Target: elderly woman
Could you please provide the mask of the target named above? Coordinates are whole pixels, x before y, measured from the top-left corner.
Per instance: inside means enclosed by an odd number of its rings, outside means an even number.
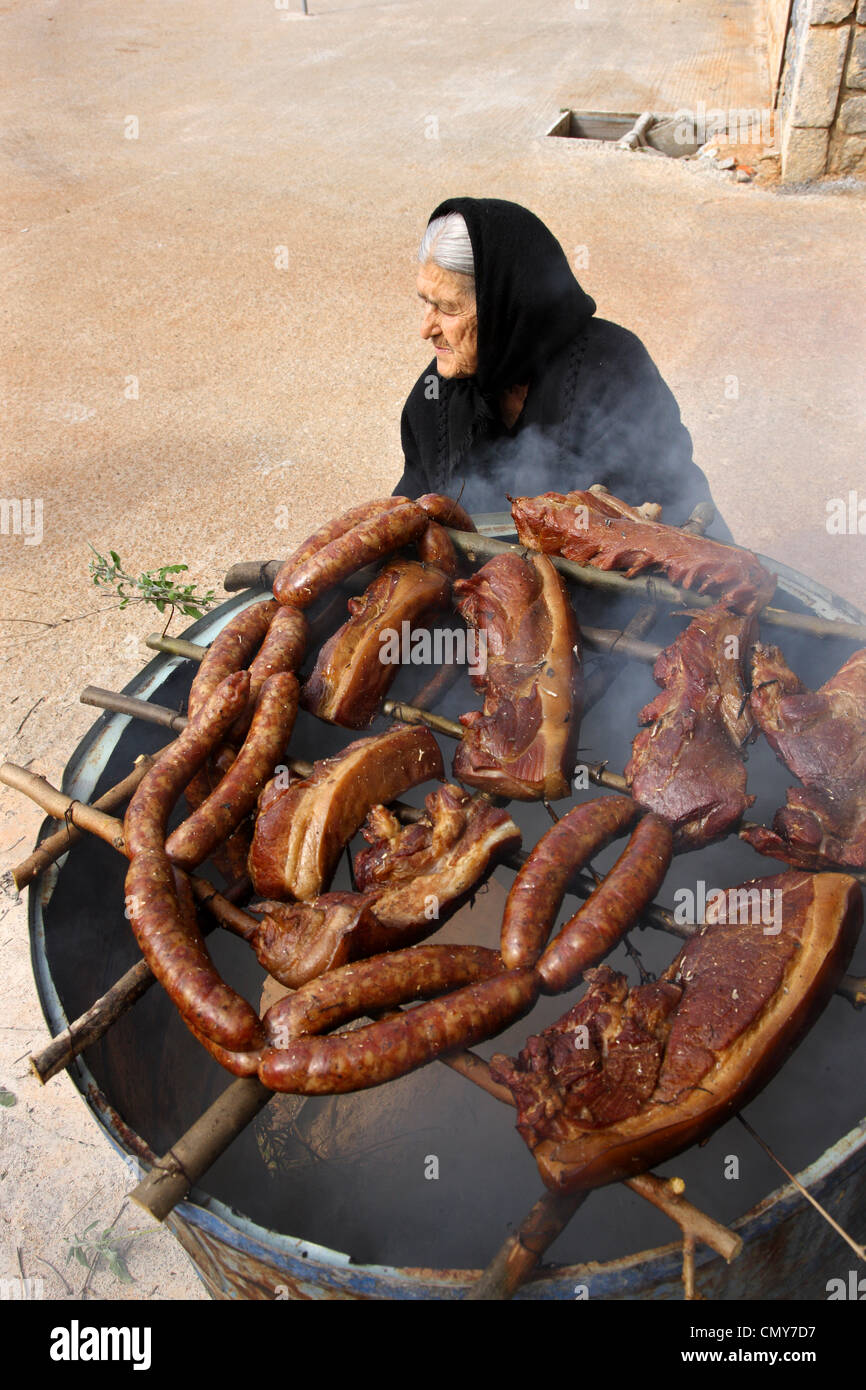
[[[436,358],[420,376],[406,402],[400,426],[406,469],[394,492],[415,497],[431,490],[457,496],[470,511],[504,510],[507,495],[565,491],[600,483],[629,502],[660,501],[667,522],[681,524],[698,501],[711,500],[706,478],[692,461],[691,437],[681,422],[676,402],[640,340],[627,329],[595,317],[596,304],[579,284],[558,241],[536,216],[520,205],[495,199],[454,198],[440,204],[431,216],[419,252],[418,292],[423,310],[421,337],[431,341]],[[727,527],[719,517],[709,531],[720,539],[731,539]]]

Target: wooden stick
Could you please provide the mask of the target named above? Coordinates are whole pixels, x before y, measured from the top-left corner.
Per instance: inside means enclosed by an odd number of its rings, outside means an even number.
[[[683,1240],[683,1262],[682,1279],[684,1287],[684,1298],[687,1302],[701,1297],[695,1292],[695,1241],[693,1236],[685,1236]]]
[[[743,1245],[742,1238],[695,1207],[681,1195],[686,1186],[680,1178],[662,1179],[650,1173],[645,1173],[626,1180],[626,1185],[637,1194],[657,1207],[678,1224],[683,1231],[716,1251],[729,1263],[740,1253]]]
[[[588,1192],[561,1195],[545,1191],[533,1206],[516,1231],[509,1235],[482,1274],[465,1295],[465,1301],[487,1301],[511,1299],[518,1288],[528,1280],[545,1252],[566,1227],[576,1211],[588,1196]]]
[[[67,821],[63,827],[42,841],[30,855],[10,871],[15,890],[19,891],[64,854],[74,844],[83,839],[83,832]],[[133,771],[125,778],[109,789],[92,804],[97,810],[112,811],[128,801],[139,784],[159,756],[171,744],[167,744],[154,755],[141,755],[136,761]]]
[[[672,605],[684,605],[691,609],[711,607],[719,598],[678,587],[659,577],[636,576],[630,579],[614,571],[605,571],[566,560],[558,556],[549,555],[554,566],[567,577],[585,586],[611,592],[643,594],[651,601],[662,600]],[[866,638],[866,625],[826,619],[772,607],[765,607],[760,614],[760,620],[769,624],[805,632],[822,637],[842,637],[861,644]],[[528,553],[528,547],[503,542],[479,535],[446,528],[455,546],[472,561],[504,553]]]
[[[7,762],[0,766],[0,782],[22,792],[57,819],[68,818],[73,824],[105,841],[122,854],[126,854],[122,822],[86,803],[70,798],[52,786],[45,778]],[[243,913],[210,883],[191,873],[189,877],[195,894],[220,922],[236,933],[256,929],[259,923],[248,914]]]
[[[178,720],[180,727],[185,727],[186,718],[171,709],[127,696],[118,697],[115,693],[88,686],[81,696],[81,702],[111,709],[117,697],[123,700],[124,711],[144,720],[165,724],[169,717]],[[678,924],[669,910],[652,903],[643,912],[641,921],[682,939],[687,939],[697,931],[696,924]],[[858,1009],[866,1005],[866,977],[845,976],[837,991]],[[605,773],[603,763],[589,769],[590,780],[620,792],[628,789],[620,775]],[[569,890],[578,896],[586,898],[597,886],[590,876],[580,873],[570,879]],[[423,818],[424,810],[401,802],[391,804],[403,823],[414,823]],[[507,866],[518,870],[527,862],[527,851],[516,851],[502,860]],[[309,776],[313,766],[302,760],[288,759],[286,765],[300,776]],[[386,702],[394,708],[399,703],[401,709],[415,712],[414,707],[399,702]],[[866,874],[857,871],[843,870],[862,881],[866,881]],[[443,720],[444,724],[462,732],[462,727],[453,721]]]
[[[529,1278],[540,1258],[564,1229],[588,1192],[570,1194],[544,1194],[533,1207],[516,1232],[507,1238],[481,1276],[466,1295],[467,1300],[510,1299],[518,1287]],[[680,1178],[662,1179],[650,1172],[623,1181],[626,1186],[664,1212],[692,1240],[699,1239],[725,1258],[728,1263],[740,1253],[743,1243],[740,1237],[708,1216],[681,1196],[686,1186]],[[506,1102],[515,1105],[510,1091]]]
[[[607,628],[581,624],[581,634],[587,646],[602,653],[621,655],[649,664],[654,664],[662,650],[660,646],[640,640],[639,634],[631,634],[625,629]],[[145,645],[150,649],[198,661],[202,659],[207,650],[206,646],[189,642],[185,639],[167,636],[152,632],[146,639]]]
[[[230,1085],[178,1141],[155,1164],[149,1173],[130,1194],[131,1199],[153,1215],[157,1220],[162,1221],[269,1101],[274,1093],[256,1078],[239,1078]]]
[[[107,992],[40,1051],[32,1054],[29,1060],[34,1073],[43,1084],[70,1065],[76,1056],[101,1038],[108,1030],[155,982],[155,977],[146,962],[142,959],[129,969]]]
[[[449,737],[459,740],[464,737],[465,731],[462,725],[457,722],[402,702],[387,700],[382,703],[383,713],[402,722],[424,725]],[[604,763],[588,765],[588,775],[590,780],[598,785],[629,795],[629,790],[625,778],[619,774],[606,772]]]
[[[610,592],[631,593],[651,601],[662,600],[671,605],[684,605],[691,609],[710,607],[718,598],[673,586],[662,578],[639,576],[630,579],[614,571],[606,571],[579,565],[556,556],[549,556],[553,563],[565,576],[585,586]],[[861,644],[866,640],[866,625],[822,618],[773,607],[764,607],[760,620],[774,626],[805,632],[820,637],[840,637]],[[241,562],[231,566],[224,580],[224,588],[229,591],[260,587],[270,589],[281,566],[281,561]],[[446,527],[456,546],[472,561],[482,561],[502,553],[527,553],[527,547],[496,540],[477,533],[458,532]],[[588,629],[582,629],[589,642]]]
[[[782,1171],[794,1186],[810,1203],[851,1248],[860,1260],[866,1261],[866,1247],[855,1242],[808,1190],[802,1183],[781,1161],[769,1146],[756,1132],[742,1114],[738,1112],[737,1119]]]

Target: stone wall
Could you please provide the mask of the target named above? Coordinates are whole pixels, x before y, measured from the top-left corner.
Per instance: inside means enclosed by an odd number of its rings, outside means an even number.
[[[866,0],[792,0],[778,108],[778,124],[781,131],[782,175],[783,182],[806,182],[827,175],[837,176],[852,175],[866,178]]]

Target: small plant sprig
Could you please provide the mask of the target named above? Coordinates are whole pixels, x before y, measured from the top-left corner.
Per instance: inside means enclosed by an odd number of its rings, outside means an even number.
[[[110,550],[106,558],[88,542],[95,558],[90,560],[89,571],[93,584],[102,589],[114,591],[120,599],[119,608],[124,609],[132,602],[145,602],[154,604],[160,613],[177,608],[188,617],[201,618],[205,610],[216,601],[213,589],[203,594],[196,593],[194,584],[177,584],[172,576],[188,571],[187,564],[166,565],[156,571],[144,572],[136,577],[124,571],[120,557],[116,551]]]
[[[111,1227],[105,1228],[97,1234],[90,1234],[99,1225],[98,1220],[90,1223],[80,1235],[76,1234],[68,1246],[66,1264],[75,1258],[80,1265],[89,1270],[94,1269],[100,1259],[104,1260],[113,1274],[123,1283],[128,1284],[135,1282],[127,1266],[125,1256],[120,1246],[143,1232],[133,1231],[124,1236],[116,1244],[111,1238]]]

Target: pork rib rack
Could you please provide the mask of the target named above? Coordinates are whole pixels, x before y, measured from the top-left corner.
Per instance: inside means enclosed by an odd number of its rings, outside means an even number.
[[[649,518],[645,509],[635,509],[601,489],[512,499],[512,513],[522,545],[605,570],[624,570],[629,578],[648,568],[661,569],[674,584],[721,595],[728,606],[744,612],[759,611],[774,594],[776,580],[751,553],[703,537],[692,535]]]

